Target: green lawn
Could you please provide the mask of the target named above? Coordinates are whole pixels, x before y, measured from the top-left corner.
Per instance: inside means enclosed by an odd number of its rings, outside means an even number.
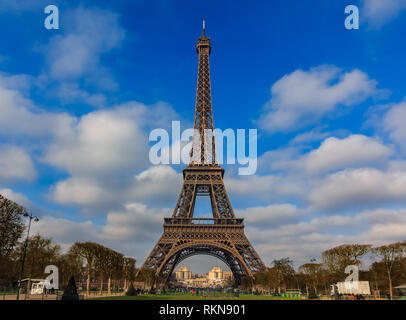
[[[275,296],[265,295],[259,295],[241,294],[238,298],[228,295],[209,295],[202,297],[201,295],[181,294],[164,294],[160,295],[146,294],[141,294],[137,296],[118,296],[94,298],[90,300],[302,300],[302,298],[287,298]]]
[[[0,296],[3,295],[16,295],[16,291],[12,292],[14,291],[9,291],[11,292],[0,292]],[[20,294],[24,294],[22,293],[20,292]]]

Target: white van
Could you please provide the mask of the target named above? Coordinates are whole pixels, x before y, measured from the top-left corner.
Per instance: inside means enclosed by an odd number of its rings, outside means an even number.
[[[33,295],[38,294],[42,294],[44,293],[45,285],[45,280],[41,281],[32,283],[31,288],[30,294]]]

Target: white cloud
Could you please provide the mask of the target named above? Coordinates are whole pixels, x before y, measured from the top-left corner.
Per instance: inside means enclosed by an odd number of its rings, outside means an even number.
[[[378,225],[382,225],[390,223],[393,224],[406,224],[406,210],[402,209],[403,210],[392,210],[377,208],[379,209],[367,210],[357,214],[356,218],[361,219],[366,221],[370,224]]]
[[[135,181],[131,190],[131,195],[140,201],[153,201],[168,204],[172,204],[175,206],[178,195],[181,190],[183,180],[182,179],[182,175],[169,166],[160,165],[162,166],[153,166],[143,171],[135,177]]]
[[[165,205],[170,204],[174,206],[182,184],[182,176],[169,166],[157,166],[146,169],[134,177],[130,175],[123,177],[118,181],[110,178],[104,179],[102,177],[86,178],[81,175],[72,177],[58,182],[50,189],[50,198],[55,202],[61,204],[79,206],[85,213],[92,214],[104,214],[107,210],[121,208],[123,203],[134,201],[140,201],[150,203],[154,206]]]
[[[272,98],[266,107],[266,111],[259,123],[262,128],[270,132],[282,131],[284,132],[293,131],[315,122],[325,115],[335,110],[339,105],[352,106],[362,102],[368,98],[376,95],[380,92],[376,89],[377,82],[369,78],[367,74],[357,69],[344,73],[339,68],[327,65],[323,65],[309,70],[310,71],[297,70],[290,74],[284,76],[273,85],[271,89]]]
[[[4,88],[5,89],[11,90],[15,90],[21,92],[27,93],[32,85],[33,81],[34,80],[32,76],[24,74],[20,74],[14,75],[2,72],[0,72],[0,86]]]
[[[371,28],[379,28],[390,21],[398,16],[402,11],[406,9],[406,0],[363,0],[363,6],[360,12],[361,14],[361,21],[364,16]]]
[[[102,56],[120,47],[125,37],[125,31],[119,23],[119,15],[113,12],[93,7],[91,8],[80,5],[76,8],[60,11],[62,28],[52,36],[47,44],[33,48],[45,55],[45,66],[39,76],[33,81],[33,77],[27,76],[23,80],[21,75],[8,77],[8,82],[13,83],[17,81],[28,80],[42,90],[42,94],[49,97],[58,97],[63,104],[82,103],[97,107],[104,107],[107,103],[107,96],[101,92],[115,90],[118,86],[110,72],[101,62]],[[49,3],[39,0],[20,2],[4,0],[0,5],[0,10],[11,10],[19,13],[29,10],[36,10],[41,13]],[[0,73],[0,86],[2,83],[2,77]]]
[[[260,164],[268,163],[268,166],[274,170],[282,170],[295,175],[309,175],[307,176],[317,175],[349,168],[359,168],[375,166],[378,167],[384,167],[390,164],[389,157],[394,153],[392,149],[384,145],[376,138],[369,137],[358,134],[350,135],[345,138],[330,137],[324,140],[318,148],[304,154],[300,154],[300,147],[296,146],[267,152],[260,159]]]
[[[288,223],[295,222],[300,215],[302,215],[302,211],[297,208],[293,205],[289,204],[275,204],[264,207],[252,207],[245,209],[236,209],[236,216],[240,218],[245,218],[246,225],[255,226],[259,228],[269,228]]]
[[[388,167],[388,171],[395,172],[406,172],[406,160],[394,160],[390,162]]]
[[[20,205],[27,207],[31,205],[31,203],[27,198],[27,197],[22,194],[15,192],[12,190],[8,188],[3,188],[5,189],[0,189],[0,194],[4,196],[4,197],[17,203]]]
[[[402,241],[406,239],[405,235],[406,233],[406,223],[401,224],[397,224],[389,222],[384,225],[375,225],[368,231],[361,235],[360,239],[365,239],[364,242],[373,242],[377,245],[382,245],[395,242]]]
[[[258,173],[265,172],[269,172],[269,170],[285,170],[294,166],[295,159],[299,159],[301,156],[304,148],[300,145],[291,146],[285,147],[278,149],[265,152],[258,160]]]
[[[70,174],[69,178],[56,182],[50,190],[51,199],[57,203],[78,205],[86,211],[93,211],[102,212],[106,209],[116,208],[123,203],[140,199],[144,202],[153,201],[161,204],[175,201],[177,193],[180,189],[182,180],[180,175],[170,167],[160,166],[149,168],[147,128],[156,125],[162,125],[163,118],[158,116],[162,112],[176,116],[172,108],[166,104],[160,103],[148,107],[142,104],[134,102],[130,102],[123,105],[117,106],[107,110],[103,109],[89,113],[76,120],[69,130],[61,133],[55,132],[53,141],[48,145],[43,161],[53,166],[60,168]],[[175,192],[174,186],[179,187]]]
[[[308,143],[322,140],[332,135],[331,133],[322,131],[321,128],[316,128],[312,130],[307,132],[302,133],[294,137],[290,142],[291,143],[295,144]]]
[[[32,234],[39,232],[43,236],[48,237],[52,237],[54,241],[61,245],[65,248],[69,245],[77,241],[96,241],[100,240],[99,232],[101,232],[94,223],[90,221],[78,222],[63,218],[58,218],[50,216],[42,216],[37,223],[32,224]]]
[[[383,127],[385,131],[389,132],[391,139],[399,145],[402,149],[405,154],[406,152],[406,128],[404,119],[406,119],[406,102],[401,102],[401,103],[393,105],[387,112],[384,116],[383,121]]]
[[[64,15],[64,34],[55,36],[51,40],[46,49],[44,49],[50,66],[50,74],[52,78],[61,79],[73,79],[84,75],[90,72],[96,72],[101,67],[100,62],[100,56],[114,48],[118,47],[124,38],[125,33],[118,22],[118,15],[109,11],[93,8],[91,9],[80,6]]]
[[[59,97],[62,104],[67,104],[75,102],[83,102],[91,106],[98,107],[100,108],[106,106],[107,102],[107,99],[105,95],[100,93],[90,94],[86,91],[80,88],[78,82],[62,82],[58,88],[55,91],[51,92],[55,94]]]
[[[71,128],[70,133],[57,134],[55,139],[51,144],[48,149],[44,160],[50,164],[64,169],[73,175],[88,176],[109,176],[121,174],[128,174],[129,171],[135,171],[145,167],[148,161],[147,153],[148,141],[146,135],[142,130],[138,123],[137,110],[111,109],[88,113],[78,120],[75,126]]]
[[[135,240],[142,242],[157,241],[161,232],[163,231],[162,226],[164,217],[170,217],[172,213],[172,209],[160,208],[149,208],[145,205],[140,203],[132,203],[125,205],[125,210],[120,212],[110,212],[107,216],[106,225],[102,228],[103,236],[105,239]]]
[[[102,58],[113,50],[120,47],[125,37],[125,32],[119,22],[119,15],[110,11],[97,8],[87,8],[80,4],[77,8],[65,10],[63,14],[63,26],[59,32],[51,38],[47,44],[36,48],[40,52],[44,53],[46,65],[34,84],[43,90],[45,96],[59,98],[62,104],[84,103],[94,107],[105,107],[108,103],[105,91],[117,90],[118,85],[109,70],[102,62]]]
[[[319,148],[311,152],[305,157],[306,167],[306,171],[310,173],[318,173],[332,170],[365,166],[385,163],[392,153],[391,149],[385,146],[375,139],[361,135],[351,135],[346,138],[342,139],[331,137],[323,141]]]
[[[44,111],[35,106],[32,101],[24,97],[18,90],[25,90],[26,77],[12,77],[1,73],[0,81],[0,136],[20,140],[23,144],[31,143],[35,150],[43,154],[41,160],[68,173],[69,177],[54,184],[51,189],[51,199],[60,204],[77,204],[87,212],[94,205],[99,213],[104,209],[113,208],[124,202],[137,199],[142,195],[152,200],[153,189],[158,185],[163,188],[169,185],[164,182],[156,184],[146,178],[137,184],[133,176],[148,166],[148,130],[158,127],[167,128],[173,119],[181,119],[171,107],[162,101],[150,106],[133,101],[107,109],[94,111],[77,118],[64,113],[53,113]],[[13,178],[31,180],[35,178],[35,172],[29,154],[14,150],[2,151],[0,164],[3,168],[0,179],[9,181]],[[165,180],[175,186],[173,174],[170,178],[167,174]],[[162,196],[158,202],[169,202],[168,196]],[[181,185],[181,178],[177,184]],[[145,188],[140,187],[145,183]],[[174,191],[169,186],[168,190]]]
[[[112,196],[103,185],[99,185],[97,181],[91,180],[90,179],[74,177],[66,180],[60,181],[54,186],[51,189],[52,200],[60,204],[75,204],[80,205],[85,207],[90,206],[98,205],[103,206],[107,203],[112,201]]]
[[[14,146],[0,146],[0,183],[16,181],[31,181],[35,179],[37,175],[34,165],[29,155],[21,148]]]
[[[362,206],[371,206],[381,204],[406,203],[406,172],[384,172],[376,169],[368,168],[362,168],[360,169],[348,169],[329,175],[321,181],[317,183],[310,193],[309,200],[314,209],[323,210],[329,210],[355,208]]]
[[[137,178],[133,176],[149,165],[148,154],[148,129],[156,127],[168,127],[172,119],[180,118],[169,105],[162,102],[149,106],[133,101],[108,109],[98,110],[77,118],[64,113],[50,113],[37,108],[30,100],[23,97],[17,89],[19,85],[16,77],[8,83],[8,89],[1,86],[1,83],[7,83],[8,76],[2,76],[0,83],[0,136],[22,139],[23,143],[35,141],[33,145],[37,151],[44,153],[41,158],[43,162],[63,170],[70,175],[67,179],[55,182],[51,190],[51,199],[60,204],[75,204],[88,212],[93,206],[99,213],[118,206],[124,202],[138,199],[143,195],[151,201],[157,199],[154,189],[158,186],[170,196],[160,196],[158,203],[173,202],[172,195],[175,191],[168,184],[181,186],[181,178],[175,183],[176,173],[163,170],[163,179],[156,184],[146,174]],[[0,180],[7,181],[22,179],[31,180],[35,178],[36,173],[29,155],[18,147],[1,151],[0,158],[0,166],[3,170],[0,174]]]
[[[225,180],[225,184],[228,192],[230,193],[231,197],[244,197],[244,199],[263,199],[270,201],[279,199],[285,196],[300,195],[303,191],[303,186],[301,181],[294,181],[283,176],[269,175],[263,176],[246,176],[243,178],[231,178],[227,177]]]
[[[312,258],[320,258],[323,251],[331,248],[340,244],[353,242],[355,237],[350,235],[344,236],[340,232],[348,229],[354,223],[354,219],[349,217],[335,216],[330,217],[316,218],[307,221],[299,221],[280,225],[275,228],[260,228],[249,225],[246,226],[246,234],[266,264],[270,265],[272,260],[288,257],[293,259],[295,267],[307,262]],[[339,228],[339,231],[332,231]]]
[[[125,254],[136,258],[139,264],[143,263],[146,256],[158,239],[163,230],[163,217],[171,215],[171,211],[167,209],[159,209],[149,208],[141,203],[128,203],[122,210],[108,212],[105,225],[97,225],[90,221],[77,222],[64,218],[59,218],[48,216],[41,217],[39,222],[32,225],[33,233],[38,232],[47,237],[52,237],[55,242],[62,244],[62,247],[67,249],[73,243],[77,241],[95,241]]]
[[[17,135],[23,135],[31,138],[34,137],[46,137],[52,135],[55,130],[62,132],[70,127],[73,118],[65,113],[51,113],[39,109],[33,104],[31,100],[27,99],[18,91],[13,89],[19,86],[15,83],[12,90],[5,87],[3,87],[0,81],[0,135],[14,137]]]

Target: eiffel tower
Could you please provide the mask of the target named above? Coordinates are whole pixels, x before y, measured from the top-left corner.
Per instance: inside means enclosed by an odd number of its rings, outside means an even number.
[[[224,170],[217,164],[214,135],[208,135],[213,129],[213,121],[209,61],[209,57],[211,50],[210,38],[205,35],[205,23],[203,19],[203,33],[197,43],[197,51],[199,58],[196,99],[193,141],[189,165],[183,169],[183,185],[171,218],[164,218],[163,234],[140,269],[147,268],[154,269],[164,285],[166,284],[176,265],[190,256],[201,254],[207,254],[218,258],[227,264],[233,273],[236,286],[241,282],[242,277],[249,277],[253,279],[255,272],[266,270],[265,266],[245,235],[243,219],[236,218],[228,197],[223,180]],[[210,196],[213,218],[193,218],[196,196]]]

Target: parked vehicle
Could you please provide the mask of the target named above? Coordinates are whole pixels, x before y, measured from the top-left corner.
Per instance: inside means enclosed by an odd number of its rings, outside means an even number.
[[[368,281],[347,281],[343,282],[339,282],[335,284],[331,285],[331,295],[340,295],[357,296],[361,296],[370,295],[371,293],[369,283]]]
[[[45,280],[40,280],[42,281],[34,282],[32,283],[31,288],[30,294],[33,295],[37,294],[41,294],[44,293],[45,287]]]

